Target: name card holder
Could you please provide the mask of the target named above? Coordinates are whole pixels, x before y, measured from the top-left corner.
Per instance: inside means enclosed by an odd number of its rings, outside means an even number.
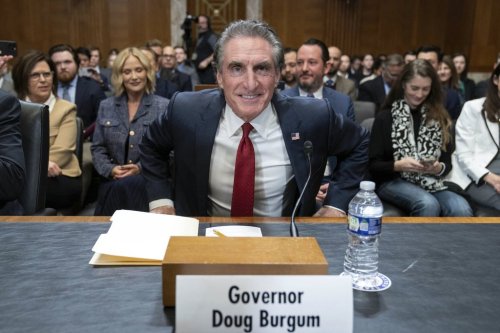
[[[162,285],[164,306],[175,306],[176,275],[328,275],[328,263],[315,238],[309,237],[290,238],[286,237],[266,237],[260,238],[246,237],[189,237],[175,236],[170,239],[162,265]]]

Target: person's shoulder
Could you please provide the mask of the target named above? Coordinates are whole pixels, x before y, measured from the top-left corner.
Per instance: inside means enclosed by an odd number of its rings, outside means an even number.
[[[99,83],[93,79],[92,78],[79,76],[78,79],[77,86],[77,90],[79,86],[87,90],[88,91],[101,91],[101,87]]]
[[[486,98],[484,97],[476,99],[475,99],[465,102],[464,106],[464,110],[469,110],[472,112],[481,112],[482,109]]]
[[[153,94],[149,95],[151,96],[153,103],[154,103],[161,106],[166,105],[164,106],[168,105],[169,101],[169,99],[162,96],[157,95]]]
[[[323,93],[324,97],[333,97],[334,99],[341,100],[348,102],[350,99],[351,98],[347,95],[332,88],[325,86],[323,88]]]
[[[8,92],[2,89],[0,89],[0,103],[5,103],[9,104],[14,103],[19,103],[18,99],[15,96]]]
[[[280,94],[286,96],[298,96],[299,94],[298,87],[291,87],[293,88],[288,88],[281,91]]]

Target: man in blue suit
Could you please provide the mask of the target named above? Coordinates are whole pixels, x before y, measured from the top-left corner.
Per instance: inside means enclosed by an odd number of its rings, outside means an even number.
[[[297,55],[297,64],[298,86],[284,90],[282,94],[289,96],[307,96],[317,98],[323,98],[328,99],[333,108],[336,112],[345,116],[354,121],[355,117],[353,105],[351,98],[328,87],[324,86],[323,78],[329,71],[330,66],[328,49],[322,41],[312,38],[304,43],[298,50]]]
[[[142,171],[148,183],[147,188],[152,212],[193,216],[233,216],[234,197],[244,194],[253,202],[251,216],[290,216],[300,192],[305,190],[299,211],[301,216],[344,216],[349,202],[356,192],[366,169],[368,132],[335,112],[328,100],[287,97],[275,93],[283,61],[283,49],[272,28],[258,21],[235,21],[227,27],[216,44],[214,59],[219,89],[174,94],[169,104],[168,111],[151,123],[140,145]],[[333,184],[328,190],[323,208],[316,212],[316,196],[322,179],[327,157],[335,155],[341,156]],[[241,180],[236,175],[240,165],[241,151],[248,151],[248,144],[252,152],[242,167],[254,166],[252,174],[253,188],[242,193],[233,189]],[[310,168],[304,145],[309,140],[313,147]],[[169,169],[167,160],[174,151],[173,174]],[[311,175],[309,185],[305,187],[310,169]]]
[[[93,79],[86,77],[81,77],[78,75],[79,59],[74,50],[70,45],[64,44],[53,45],[49,50],[49,55],[56,66],[58,83],[57,96],[77,105],[77,116],[83,120],[85,131],[85,138],[91,136],[94,130],[96,118],[100,103],[106,97],[100,85]]]
[[[297,55],[297,63],[298,85],[299,86],[285,90],[281,93],[288,96],[297,96],[312,97],[321,99],[323,98],[328,100],[332,106],[335,112],[355,121],[355,117],[353,105],[351,98],[347,95],[340,93],[333,89],[324,85],[323,77],[330,71],[329,52],[325,44],[319,40],[312,38],[304,43],[298,50]],[[327,170],[326,168],[324,183],[321,187],[317,198],[318,202],[324,201],[330,183],[329,181],[334,172],[337,165],[337,159],[335,155],[328,158]]]

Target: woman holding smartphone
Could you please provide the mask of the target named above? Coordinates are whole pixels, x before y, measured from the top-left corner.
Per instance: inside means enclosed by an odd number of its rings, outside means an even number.
[[[451,121],[447,112],[443,105],[441,84],[434,68],[426,60],[416,60],[404,66],[403,71],[387,97],[382,111],[378,113],[372,128],[369,153],[369,167],[371,174],[377,185],[380,198],[404,210],[411,216],[472,216],[472,209],[463,197],[447,189],[443,182],[443,178],[451,169],[452,138],[450,133]]]

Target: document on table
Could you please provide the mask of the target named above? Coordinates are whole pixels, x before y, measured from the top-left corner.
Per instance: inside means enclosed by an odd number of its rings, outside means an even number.
[[[149,213],[126,210],[117,210],[111,218],[111,226],[106,234],[101,234],[92,249],[95,253],[88,264],[95,265],[160,265],[163,259],[169,242],[170,236],[198,236],[199,220],[192,218],[169,215]]]
[[[209,237],[262,237],[261,228],[252,226],[229,225],[231,226],[222,226],[207,228],[205,236]]]

